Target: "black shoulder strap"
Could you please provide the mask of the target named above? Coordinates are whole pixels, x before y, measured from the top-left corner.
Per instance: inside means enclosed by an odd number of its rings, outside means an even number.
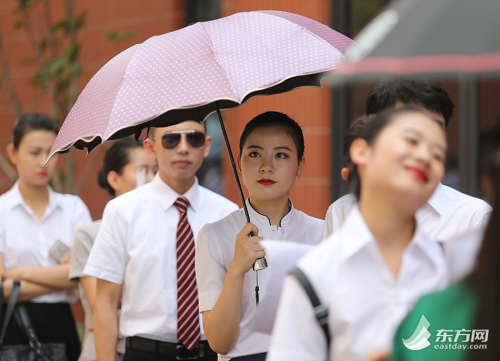
[[[312,304],[314,311],[315,316],[323,331],[325,335],[327,344],[328,354],[330,349],[331,339],[329,330],[328,325],[328,308],[324,305],[322,305],[317,295],[307,277],[300,268],[296,267],[290,272],[297,279],[307,294]]]
[[[11,317],[14,312],[15,307],[20,291],[20,281],[14,281],[13,287],[6,306],[5,314],[4,314],[0,332],[0,348],[3,343],[4,336]],[[2,281],[1,293],[2,299],[0,300],[3,304],[3,298],[4,292],[3,287],[3,283]],[[1,312],[0,315],[1,317]]]
[[[27,314],[26,308],[22,305],[17,305],[15,312],[15,316],[16,320],[23,330],[24,328],[30,347],[35,353],[38,359],[45,361],[50,361],[45,356],[42,351],[42,346],[38,339],[34,329],[31,324],[28,313]]]

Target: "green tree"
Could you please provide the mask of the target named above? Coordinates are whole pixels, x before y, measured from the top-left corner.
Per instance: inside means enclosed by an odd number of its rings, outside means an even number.
[[[51,100],[51,116],[61,125],[78,97],[78,80],[82,70],[79,60],[81,45],[77,39],[78,32],[85,26],[86,12],[75,13],[75,0],[65,0],[65,18],[56,22],[52,18],[52,4],[50,0],[18,0],[14,15],[17,20],[14,27],[24,32],[33,51],[33,57],[23,60],[24,65],[35,66],[36,71],[31,83],[37,90],[37,94],[30,105],[25,108],[21,104],[17,90],[12,80],[10,69],[9,58],[4,46],[2,30],[0,25],[0,62],[2,69],[0,75],[1,87],[18,116],[26,112],[34,111],[43,97],[48,94]],[[58,172],[52,181],[54,188],[58,191],[77,194],[81,191],[91,173],[100,162],[102,155],[102,149],[96,151],[94,156],[89,159],[79,177],[75,180],[75,161],[71,152],[64,157],[64,166]],[[16,174],[6,159],[0,153],[0,167],[12,183],[16,179]]]

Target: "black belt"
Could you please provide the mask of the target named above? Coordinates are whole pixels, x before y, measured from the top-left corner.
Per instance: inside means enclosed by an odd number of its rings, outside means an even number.
[[[158,341],[140,337],[128,337],[126,340],[126,347],[132,349],[151,352],[167,356],[175,357],[178,360],[202,360],[207,357],[213,357],[218,355],[211,349],[207,341],[200,341],[198,345],[192,350],[188,350],[185,346],[181,344]]]

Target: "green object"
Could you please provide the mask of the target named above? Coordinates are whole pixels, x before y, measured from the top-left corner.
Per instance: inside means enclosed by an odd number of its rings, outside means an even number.
[[[476,291],[469,285],[465,283],[460,283],[444,290],[424,297],[418,302],[413,310],[401,324],[396,334],[393,353],[390,359],[392,361],[465,361],[469,359],[468,347],[477,347],[471,343],[472,336],[477,334],[474,329],[476,312],[478,305],[478,297]],[[416,348],[425,347],[419,350],[409,349],[406,345]],[[486,347],[486,343],[476,342],[482,347]]]

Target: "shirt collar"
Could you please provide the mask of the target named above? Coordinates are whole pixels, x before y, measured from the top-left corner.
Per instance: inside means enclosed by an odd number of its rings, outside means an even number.
[[[26,203],[19,189],[19,181],[17,181],[11,189],[10,205],[10,209],[20,206],[24,207],[30,211],[31,210]],[[48,193],[49,200],[44,214],[44,217],[48,216],[51,213],[58,207],[62,207],[55,195],[55,193],[49,185],[47,185]]]
[[[356,204],[352,209],[344,224],[341,229],[342,236],[345,241],[342,242],[342,252],[341,256],[343,260],[347,259],[358,252],[369,244],[376,242],[375,238],[369,229],[363,217],[360,212],[358,204]],[[428,246],[426,242],[428,239],[424,234],[421,226],[417,220],[415,231],[410,243],[420,248],[425,254],[429,254]]]
[[[435,191],[430,198],[427,203],[440,215],[442,214],[444,205],[443,197],[444,195],[444,189],[445,189],[441,182],[439,182],[435,190]]]
[[[180,195],[164,182],[161,178],[158,172],[155,176],[152,182],[152,186],[154,191],[158,194],[160,203],[165,211],[169,209],[175,202],[180,196],[187,198],[190,204],[190,207],[196,212],[199,206],[199,185],[198,180],[195,176],[195,182],[187,192],[181,195]]]
[[[256,226],[260,225],[270,227],[271,223],[267,216],[256,211],[250,202],[249,198],[247,198],[246,203],[250,218],[251,223],[257,223]],[[279,227],[284,228],[282,229],[287,229],[290,224],[293,217],[293,213],[294,207],[292,202],[289,198],[288,200],[290,208],[290,211],[282,217]]]
[[[349,214],[341,229],[342,236],[345,241],[342,244],[342,251],[341,256],[344,260],[350,257],[366,246],[368,244],[375,241],[373,236],[359,210],[359,206],[355,204]]]

